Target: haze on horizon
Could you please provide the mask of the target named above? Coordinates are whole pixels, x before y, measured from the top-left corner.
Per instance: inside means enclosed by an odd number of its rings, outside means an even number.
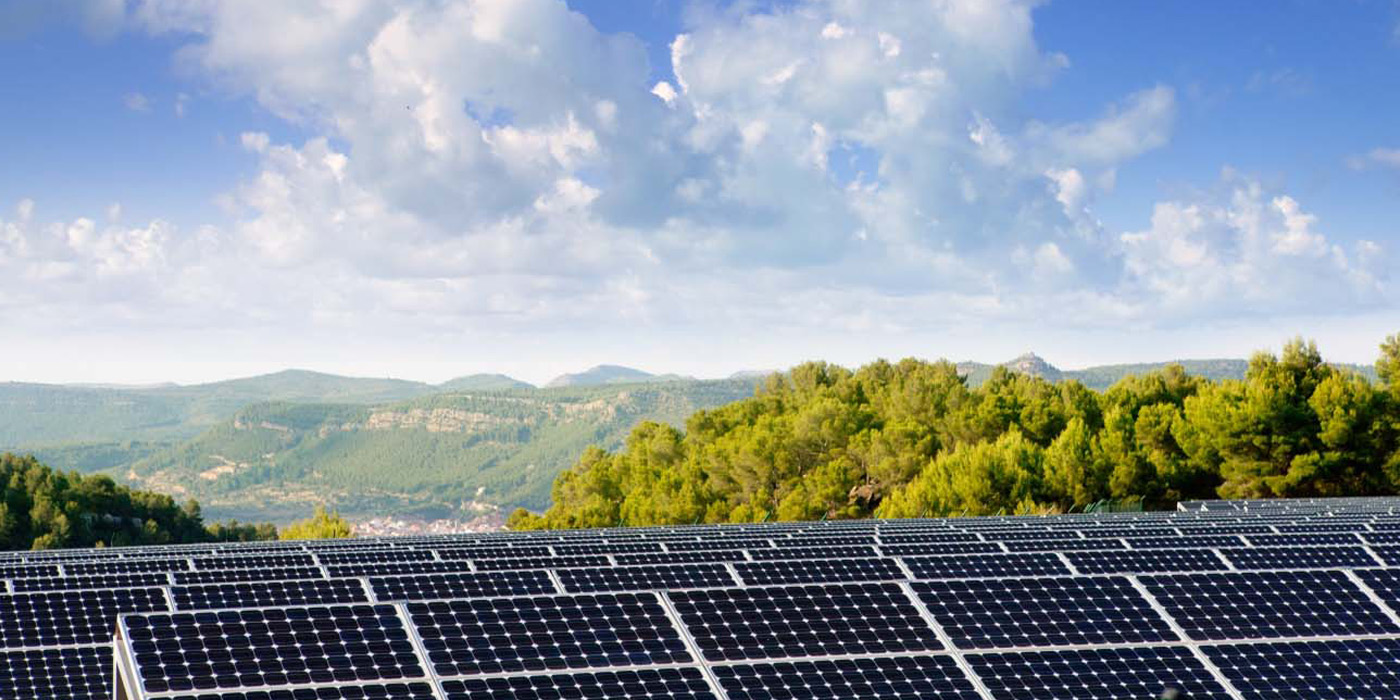
[[[0,4],[0,294],[0,382],[196,383],[294,368],[431,381],[495,371],[536,383],[602,363],[708,378],[820,359],[851,365],[907,356],[1000,362],[1031,349],[1062,368],[1171,359],[1242,357],[1300,335],[1316,339],[1327,359],[1369,364],[1400,316],[1396,274],[1400,215],[1400,7],[1389,0],[1191,3],[783,0],[431,0],[249,3],[237,0],[11,0]]]

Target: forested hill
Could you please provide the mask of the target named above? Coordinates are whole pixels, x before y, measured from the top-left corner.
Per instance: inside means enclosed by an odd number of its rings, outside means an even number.
[[[853,371],[823,363],[801,365],[784,376],[771,376],[755,397],[691,416],[684,431],[648,422],[631,431],[623,451],[590,450],[552,486],[553,504],[541,517],[519,510],[510,518],[512,527],[584,527],[675,523],[1068,511],[1105,499],[1144,501],[1148,507],[1170,507],[1177,499],[1392,494],[1400,492],[1400,335],[1384,342],[1375,383],[1358,372],[1326,364],[1312,343],[1290,342],[1279,356],[1262,352],[1251,359],[1243,379],[1207,380],[1176,366],[1122,379],[1101,393],[1072,380],[1059,382],[997,366],[980,386],[970,386],[964,372],[950,362],[876,362]]]
[[[618,448],[629,431],[644,420],[679,425],[696,410],[720,406],[753,395],[755,380],[723,380],[436,394],[400,402],[370,405],[275,402],[254,404],[193,438],[157,450],[115,471],[117,477],[149,489],[197,499],[220,517],[282,521],[304,513],[308,502],[327,502],[354,518],[389,513],[458,518],[498,506],[547,506],[550,483],[590,445]]]

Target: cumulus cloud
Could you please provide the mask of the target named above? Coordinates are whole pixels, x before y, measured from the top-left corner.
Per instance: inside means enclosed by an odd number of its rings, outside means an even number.
[[[1267,193],[1260,184],[1229,173],[1219,191],[1197,201],[1173,201],[1156,204],[1149,229],[1120,235],[1126,269],[1124,296],[1159,301],[1163,309],[1176,314],[1200,313],[1204,307],[1213,306],[1216,313],[1324,312],[1388,302],[1388,292],[1384,269],[1376,265],[1380,245],[1364,239],[1349,247],[1332,241],[1318,229],[1318,220],[1289,195]]]
[[[27,202],[0,229],[0,267],[7,280],[40,279],[80,300],[115,294],[163,323],[304,322],[466,329],[593,328],[616,321],[716,329],[798,325],[846,330],[932,328],[964,318],[1035,319],[1076,307],[1076,323],[1113,324],[1162,316],[1309,308],[1320,298],[1365,303],[1387,293],[1379,244],[1339,245],[1322,233],[1322,223],[1289,195],[1236,179],[1200,201],[1162,202],[1143,232],[1107,232],[1093,215],[1094,201],[1112,190],[1119,167],[1171,140],[1178,104],[1171,86],[1148,84],[1073,121],[1028,120],[1019,109],[1023,91],[1051,84],[1069,61],[1036,45],[1029,0],[821,1],[757,10],[746,4],[697,16],[671,44],[672,80],[656,82],[637,38],[602,33],[559,0],[254,3],[231,0],[138,0],[128,3],[123,25],[181,43],[177,61],[207,90],[245,96],[312,136],[289,144],[257,131],[238,137],[258,169],[225,196],[232,222],[187,232],[158,221],[140,226],[80,219],[39,224]]]

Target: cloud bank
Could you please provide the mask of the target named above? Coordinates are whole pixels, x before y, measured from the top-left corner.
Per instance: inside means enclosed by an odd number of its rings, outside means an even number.
[[[254,328],[302,325],[503,332],[638,326],[743,333],[766,329],[926,331],[970,319],[1109,327],[1374,308],[1395,302],[1379,243],[1337,244],[1303,202],[1230,171],[1192,198],[1158,202],[1144,231],[1107,231],[1094,214],[1096,202],[1111,195],[1118,169],[1172,141],[1179,105],[1173,87],[1148,82],[1075,122],[1041,121],[1021,114],[1016,102],[1027,90],[1050,89],[1071,60],[1036,45],[1031,2],[1007,0],[894,1],[816,0],[788,8],[698,11],[670,45],[672,79],[656,83],[637,38],[602,33],[559,0],[250,3],[239,0],[139,0],[115,20],[122,30],[173,39],[182,45],[176,62],[205,88],[249,97],[266,110],[317,135],[300,143],[278,143],[264,133],[244,133],[240,144],[259,161],[256,175],[229,188],[230,223],[184,231],[158,220],[141,225],[46,220],[28,199],[0,218],[0,301],[8,319],[31,315],[81,324],[117,319],[128,327],[216,324]],[[1389,152],[1376,151],[1364,163],[1387,164]]]

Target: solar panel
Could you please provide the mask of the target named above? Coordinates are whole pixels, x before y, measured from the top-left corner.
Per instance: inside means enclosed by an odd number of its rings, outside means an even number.
[[[447,700],[521,700],[529,698],[615,698],[621,700],[715,700],[715,696],[705,681],[701,671],[692,667],[671,668],[528,676],[503,677],[445,681],[442,685]]]
[[[0,595],[0,646],[4,648],[102,643],[110,642],[116,618],[123,613],[167,610],[165,595],[159,588],[137,588],[41,592]]]
[[[597,667],[683,663],[692,661],[679,632],[671,623],[659,599],[652,593],[611,594],[460,600],[409,604],[408,611],[434,670],[440,676],[556,671]]]
[[[409,682],[362,685],[336,685],[292,690],[210,692],[206,693],[166,696],[161,700],[438,700],[430,684],[425,682]]]
[[[1381,565],[1361,547],[1345,546],[1302,546],[1298,547],[1263,547],[1220,550],[1237,569],[1300,569],[1323,568],[1356,568],[1375,567]]]
[[[896,560],[887,558],[857,558],[853,559],[821,559],[772,561],[733,565],[745,584],[759,586],[769,585],[894,580],[902,580],[908,578]]]
[[[1079,700],[1152,700],[1161,696],[1164,689],[1175,688],[1188,700],[1226,700],[1231,697],[1199,660],[1183,647],[1122,647],[1106,649],[1071,649],[1006,653],[969,654],[966,658],[970,666],[997,700],[1047,700],[1061,698]]]
[[[915,656],[839,659],[717,666],[713,669],[720,686],[731,700],[768,700],[774,698],[810,699],[827,698],[934,698],[954,700],[979,700],[980,696],[971,682],[948,656]]]
[[[749,550],[749,556],[755,560],[829,559],[864,557],[868,558],[878,556],[874,547],[867,546],[822,546],[818,547],[782,547],[764,550]]]
[[[16,579],[10,582],[10,590],[14,592],[30,592],[87,589],[145,587],[170,585],[169,575],[165,573],[136,573],[132,574],[110,574],[106,575],[33,578]]]
[[[1264,700],[1281,700],[1299,698],[1330,698],[1354,700],[1393,700],[1400,695],[1400,639],[1344,639],[1336,640],[1256,644],[1233,644],[1203,647],[1209,659],[1246,698]]]
[[[620,565],[669,564],[748,561],[745,550],[714,550],[716,551],[672,552],[633,554],[613,555],[613,559]]]
[[[325,578],[324,572],[318,568],[293,568],[259,569],[232,569],[205,571],[175,572],[171,574],[176,585],[238,582]]]
[[[1141,581],[1188,635],[1197,640],[1252,639],[1276,637],[1301,637],[1358,634],[1395,634],[1400,630],[1364,593],[1341,572],[1317,570],[1313,571],[1270,571],[1142,576]]]
[[[500,571],[494,572],[460,573],[440,573],[393,577],[378,577],[368,580],[378,601],[399,601],[549,594],[558,592],[546,571]]]
[[[1170,684],[1189,698],[1395,698],[1400,657],[1400,501],[1313,501],[1205,505],[1197,511],[846,522],[679,526],[568,532],[482,533],[326,542],[228,544],[0,554],[0,684],[0,698],[124,696],[130,700],[409,700],[461,698],[830,698],[834,697],[1155,698]]]
[[[890,653],[936,650],[943,647],[900,586],[892,583],[860,583],[804,586],[676,591],[667,594],[702,655],[709,661],[763,659],[823,655]]]
[[[560,569],[556,574],[566,590],[572,593],[722,587],[735,585],[735,581],[723,564],[709,563],[696,564],[650,565],[603,568],[582,568]]]
[[[1025,576],[1046,576],[1067,575],[1071,573],[1059,556],[1053,553],[1029,553],[1025,554],[955,555],[928,557],[905,557],[904,562],[917,579],[942,579]]]
[[[1078,572],[1087,574],[1110,573],[1138,573],[1224,570],[1228,568],[1221,559],[1209,550],[1195,549],[1180,550],[1172,549],[1147,549],[1149,550],[1117,551],[1074,552],[1065,555]]]
[[[292,567],[309,567],[317,565],[315,559],[311,554],[268,554],[253,556],[226,556],[202,557],[194,559],[194,568],[200,570],[239,569],[258,569]]]
[[[179,586],[171,588],[171,597],[177,610],[198,610],[338,603],[358,603],[369,602],[364,588],[358,579],[321,579],[259,582],[226,583],[195,586]]]
[[[607,556],[597,555],[586,555],[582,556],[569,556],[513,559],[497,559],[477,560],[473,561],[474,568],[478,570],[539,569],[554,569],[607,566],[610,562]]]
[[[996,553],[1006,551],[1000,543],[990,542],[966,542],[964,543],[940,543],[889,545],[880,546],[880,551],[886,555],[893,556],[920,556],[961,554]]]
[[[353,605],[124,616],[122,638],[130,640],[139,686],[149,693],[214,689],[421,678],[425,675],[396,609],[389,605]]]
[[[911,584],[925,606],[958,647],[966,649],[1032,647],[1077,644],[1115,644],[1172,641],[1178,639],[1167,623],[1154,613],[1148,601],[1140,595],[1125,577],[1067,577],[1028,579],[921,581]]]
[[[22,650],[0,652],[0,697],[9,700],[110,700],[112,692],[109,682],[112,674],[112,654],[109,646],[76,647]]]

